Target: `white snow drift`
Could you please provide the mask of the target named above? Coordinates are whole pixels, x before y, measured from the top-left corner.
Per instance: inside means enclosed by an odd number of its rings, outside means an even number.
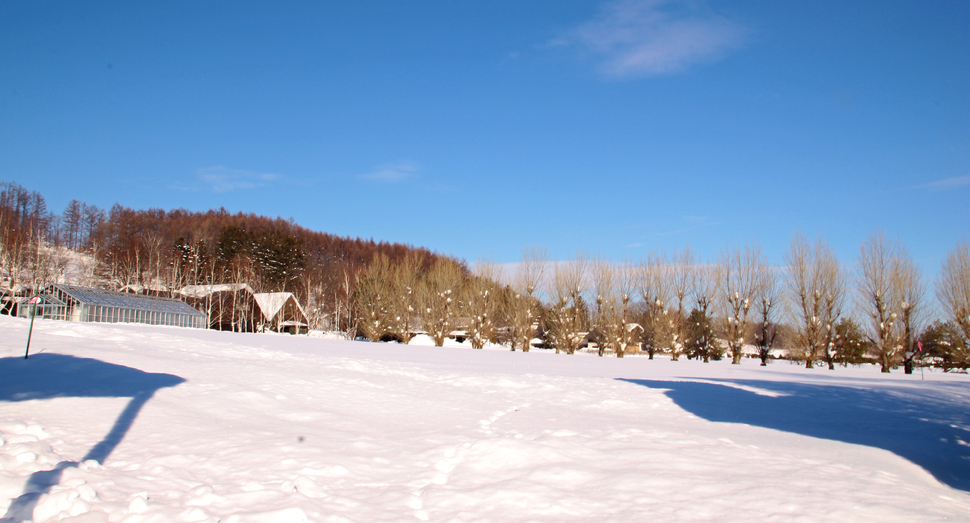
[[[808,370],[777,362],[763,369],[750,359],[737,366],[633,357],[619,359],[473,349],[374,344],[269,334],[240,334],[138,325],[107,325],[36,321],[30,359],[23,360],[27,321],[0,316],[0,513],[8,521],[140,522],[441,521],[947,521],[965,519],[970,512],[970,391],[966,375],[880,375],[877,369]]]

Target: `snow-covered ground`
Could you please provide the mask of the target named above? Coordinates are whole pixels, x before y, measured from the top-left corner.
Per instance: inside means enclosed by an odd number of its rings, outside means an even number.
[[[809,370],[777,362],[765,368],[748,359],[742,365],[553,354],[366,343],[270,334],[240,334],[137,325],[105,325],[36,321],[29,360],[23,360],[27,321],[0,315],[0,516],[0,520],[99,522],[183,521],[234,522],[343,521],[968,521],[970,511],[970,380],[966,375],[880,375],[876,369]]]

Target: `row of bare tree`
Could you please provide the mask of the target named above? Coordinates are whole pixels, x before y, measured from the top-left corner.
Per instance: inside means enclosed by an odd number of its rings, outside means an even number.
[[[527,249],[514,274],[504,280],[497,265],[480,262],[472,273],[445,259],[423,272],[419,257],[409,257],[396,264],[383,257],[375,258],[358,283],[355,298],[361,334],[373,340],[393,339],[407,344],[416,332],[426,332],[439,346],[452,331],[468,337],[477,349],[489,342],[500,342],[527,352],[535,336],[546,346],[570,354],[593,342],[601,355],[608,352],[620,357],[629,352],[666,353],[675,361],[684,356],[707,361],[729,355],[735,364],[740,363],[746,346],[755,345],[764,364],[772,348],[782,345],[788,355],[810,368],[822,361],[832,370],[836,364],[877,362],[885,373],[919,351],[931,312],[925,279],[903,245],[876,232],[863,243],[852,271],[842,264],[822,237],[812,240],[797,232],[785,257],[785,268],[771,266],[759,247],[729,248],[709,263],[698,259],[688,247],[668,255],[658,252],[637,263],[617,263],[580,256],[568,261],[548,262],[543,250]],[[936,283],[937,295],[948,317],[944,331],[962,333],[948,338],[949,355],[966,350],[970,309],[970,263],[965,242],[951,252]]]

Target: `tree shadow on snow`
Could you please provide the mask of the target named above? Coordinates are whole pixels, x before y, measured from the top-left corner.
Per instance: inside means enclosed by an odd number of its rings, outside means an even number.
[[[74,357],[66,355],[39,353],[27,359],[16,357],[0,358],[0,402],[11,402],[62,397],[127,397],[131,399],[106,436],[86,453],[80,461],[94,460],[102,464],[125,436],[142,408],[158,389],[183,384],[184,378],[167,374],[151,373],[94,359]],[[23,494],[14,500],[0,522],[7,523],[30,521],[39,498],[58,484],[64,469],[79,466],[77,461],[62,461],[50,470],[37,472],[31,475],[24,488]]]
[[[879,448],[890,451],[922,467],[942,483],[956,489],[970,492],[970,433],[966,430],[970,423],[970,415],[963,404],[939,398],[934,401],[921,402],[910,396],[901,396],[882,391],[871,391],[850,387],[752,380],[659,381],[623,379],[628,382],[656,389],[667,389],[665,394],[686,411],[709,421],[746,424],[808,436]],[[965,388],[965,384],[940,384],[940,386]],[[768,393],[758,393],[737,387],[751,387]]]

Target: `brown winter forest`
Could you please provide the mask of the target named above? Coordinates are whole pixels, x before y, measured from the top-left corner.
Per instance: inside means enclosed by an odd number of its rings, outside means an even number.
[[[312,323],[326,317],[349,326],[352,295],[357,276],[378,253],[395,263],[411,252],[420,259],[423,268],[444,257],[421,247],[338,236],[309,230],[288,220],[241,213],[231,214],[224,209],[196,212],[180,209],[166,211],[161,209],[135,210],[117,204],[107,211],[74,199],[60,215],[49,210],[43,195],[12,182],[0,182],[0,272],[6,288],[31,288],[65,279],[80,285],[115,290],[130,286],[140,286],[174,293],[184,285],[247,282],[258,292],[291,291],[305,307]],[[464,263],[449,259],[464,271]]]

